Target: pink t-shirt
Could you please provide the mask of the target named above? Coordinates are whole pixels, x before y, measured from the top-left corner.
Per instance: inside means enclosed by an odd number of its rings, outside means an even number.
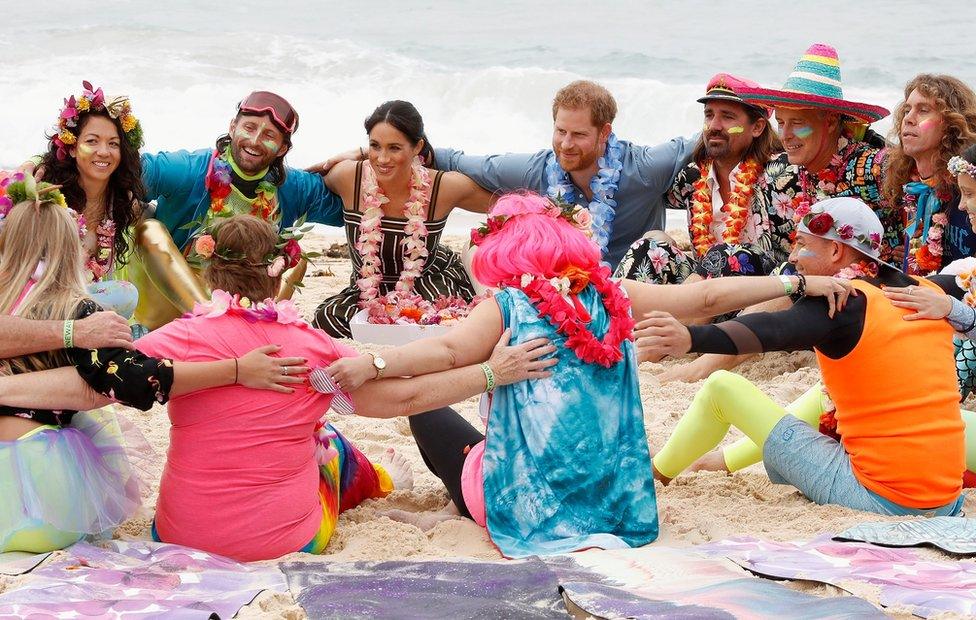
[[[318,468],[314,455],[313,431],[316,422],[328,410],[332,396],[305,389],[300,384],[292,395],[234,385],[199,391],[169,400],[170,444],[160,486],[155,526],[161,540],[209,551],[244,561],[268,559],[299,550],[312,540],[320,525],[323,511],[318,497]],[[177,320],[135,342],[138,349],[149,356],[171,358],[177,361],[210,361],[239,357],[262,345],[281,344],[280,357],[306,357],[310,368],[328,365],[338,357],[355,356],[356,352],[333,341],[329,336],[304,324],[283,324],[267,321],[250,322],[239,316],[224,315],[212,318],[198,317]]]

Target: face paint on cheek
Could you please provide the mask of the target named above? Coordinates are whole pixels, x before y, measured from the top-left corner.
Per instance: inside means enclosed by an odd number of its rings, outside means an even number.
[[[277,153],[281,147],[272,140],[262,140],[262,144],[265,148],[267,150],[272,153]]]
[[[798,250],[797,255],[798,258],[814,258],[818,255],[811,250],[807,248],[802,248]]]
[[[727,133],[731,135],[740,134],[744,133],[744,127],[740,126],[732,126],[727,129]]]
[[[235,129],[234,136],[239,139],[245,139],[253,141],[255,134],[248,131],[240,127]]]
[[[812,127],[808,126],[801,126],[793,129],[793,134],[800,139],[804,139],[808,138],[813,135],[814,131]]]
[[[919,131],[927,132],[931,130],[936,123],[936,119],[929,118],[922,121],[918,124]]]
[[[94,153],[95,149],[85,144],[79,144],[77,148],[79,152],[85,155],[90,155]]]

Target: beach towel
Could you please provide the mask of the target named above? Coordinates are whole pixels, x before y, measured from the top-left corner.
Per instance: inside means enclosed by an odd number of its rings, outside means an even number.
[[[623,342],[623,359],[610,367],[582,362],[566,344],[566,337],[557,331],[520,290],[507,288],[495,295],[513,345],[543,336],[556,344],[558,361],[549,378],[522,382],[497,388],[490,408],[483,464],[487,528],[492,540],[508,558],[561,553],[590,547],[619,548],[644,545],[657,538],[658,524],[650,458],[644,427],[633,342]],[[578,295],[578,302],[592,318],[587,328],[601,339],[610,323],[601,297],[591,284]]]
[[[465,619],[498,618],[542,619],[567,618],[556,574],[537,557],[507,562],[424,561],[418,562],[397,561],[342,563],[288,562],[280,564],[294,596],[310,618],[325,619],[365,618],[398,620],[440,618]]]
[[[223,557],[181,546],[160,543],[111,541],[100,547],[80,542],[67,549],[64,558],[34,571],[32,579],[23,587],[0,594],[0,617],[24,617],[67,618],[88,617],[138,619],[144,618],[191,619],[209,618],[213,613],[219,618],[231,618],[265,589],[283,593],[288,589],[284,577],[276,567],[243,565]]]
[[[24,552],[8,552],[4,553],[0,553],[0,575],[14,576],[26,573],[32,570],[51,555],[50,552],[37,554]]]
[[[958,555],[976,555],[976,519],[959,517],[936,517],[909,521],[895,522],[873,522],[859,524],[835,536],[833,540],[846,541],[859,541],[894,547],[906,547],[930,545]]]
[[[829,536],[823,536],[808,542],[776,542],[745,538],[735,538],[699,546],[700,551],[728,558],[756,574],[777,579],[800,579],[828,583],[859,595],[869,592],[876,593],[881,606],[909,609],[913,614],[926,618],[947,612],[968,616],[976,615],[976,563],[960,561],[922,559],[915,550],[886,548],[864,543],[843,543],[830,540]]]

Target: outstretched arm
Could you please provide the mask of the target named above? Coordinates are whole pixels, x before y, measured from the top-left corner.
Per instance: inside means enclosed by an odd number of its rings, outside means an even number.
[[[456,206],[468,211],[479,213],[486,213],[495,201],[496,196],[476,183],[470,178],[460,172],[447,172],[441,180],[441,200],[447,199],[450,206]],[[448,190],[444,196],[446,188]]]
[[[709,279],[683,285],[658,285],[626,280],[621,281],[631,299],[634,317],[639,318],[656,311],[669,313],[683,320],[708,318],[771,300],[788,296],[787,287],[781,276],[744,276],[742,277]],[[826,296],[829,306],[829,316],[833,316],[835,310],[843,308],[849,296],[856,293],[849,281],[823,276],[809,276],[807,280],[806,296]],[[800,280],[795,276],[783,276],[789,280],[791,290],[796,291]]]

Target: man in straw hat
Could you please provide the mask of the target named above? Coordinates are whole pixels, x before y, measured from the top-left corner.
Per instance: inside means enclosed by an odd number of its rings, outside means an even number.
[[[817,504],[831,503],[889,515],[958,515],[963,504],[961,473],[965,468],[965,429],[959,406],[951,339],[953,330],[971,327],[939,321],[904,320],[909,312],[890,303],[881,287],[898,287],[896,294],[911,296],[918,288],[940,289],[952,284],[916,279],[881,261],[882,226],[873,210],[856,198],[832,198],[813,205],[798,225],[797,247],[792,256],[801,274],[831,274],[850,279],[859,293],[829,320],[821,299],[803,298],[787,311],[745,315],[721,324],[685,327],[666,314],[642,321],[635,333],[642,357],[699,352],[736,353],[815,348],[825,390],[833,404],[834,430],[843,434],[843,443],[820,432],[823,393],[815,388],[784,410],[741,376],[722,371],[710,376],[663,448],[653,457],[655,472],[666,483],[718,445],[732,424],[744,432],[748,439],[726,448],[718,468],[733,471],[763,459],[772,481],[792,484]],[[913,359],[912,381],[905,380],[903,360]]]
[[[902,225],[900,217],[883,197],[881,189],[884,174],[885,144],[881,137],[867,129],[868,125],[887,116],[890,111],[880,106],[846,100],[843,95],[839,60],[836,50],[827,44],[818,43],[811,46],[797,63],[781,89],[746,87],[738,89],[738,94],[747,102],[773,108],[781,139],[790,162],[801,167],[802,194],[794,203],[797,218],[803,217],[814,203],[829,197],[848,196],[858,197],[876,211],[885,229],[881,255],[886,261],[891,255],[892,249],[900,244]]]
[[[704,126],[692,153],[692,161],[679,173],[666,198],[670,208],[687,210],[692,251],[687,256],[664,231],[651,231],[632,245],[618,267],[615,276],[669,285],[728,275],[768,275],[790,255],[794,226],[790,200],[800,192],[798,168],[788,163],[779,140],[769,122],[770,109],[746,103],[735,92],[742,87],[759,87],[755,82],[720,72],[711,78],[698,102],[703,104]],[[780,198],[778,205],[774,200],[774,193]]]

